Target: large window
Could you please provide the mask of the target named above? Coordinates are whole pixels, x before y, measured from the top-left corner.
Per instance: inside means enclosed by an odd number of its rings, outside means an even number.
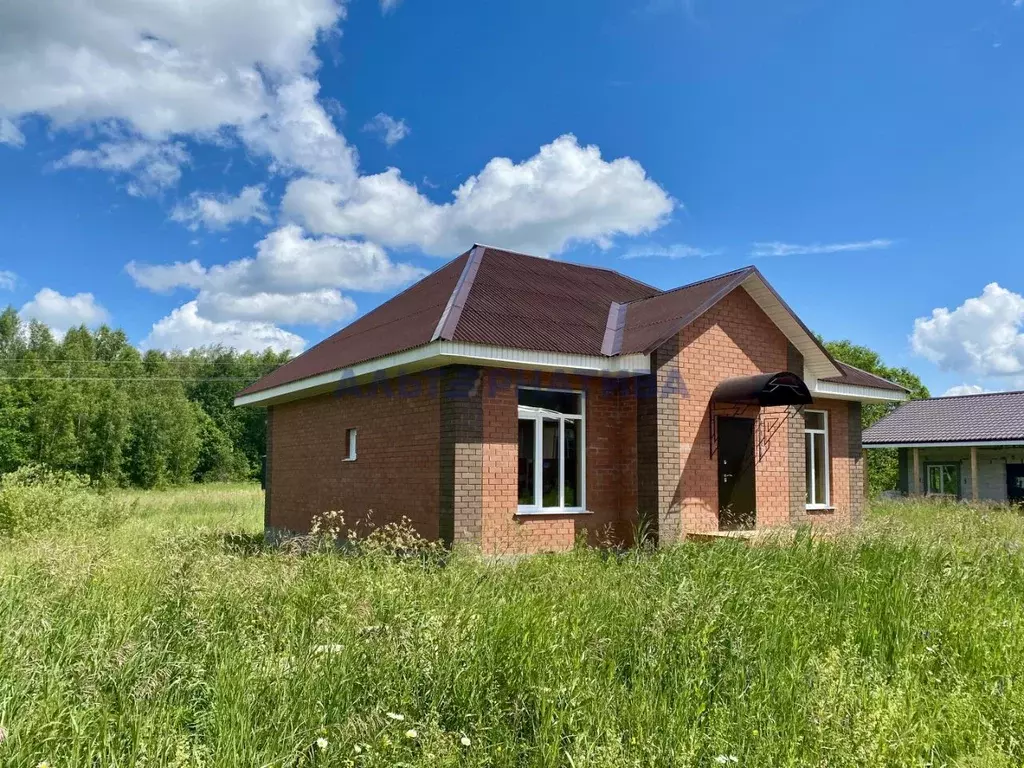
[[[925,465],[927,484],[926,491],[927,495],[958,497],[960,488],[960,466],[954,463],[946,464],[929,463]]]
[[[521,388],[518,393],[518,500],[520,513],[536,513],[554,511],[579,512],[585,509],[584,445],[584,395],[578,392]]]
[[[806,504],[808,508],[824,509],[830,507],[828,425],[828,413],[824,411],[806,411],[805,416],[805,455],[807,499]]]

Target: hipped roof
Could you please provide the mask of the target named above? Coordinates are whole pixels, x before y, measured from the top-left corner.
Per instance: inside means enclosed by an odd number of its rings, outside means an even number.
[[[862,380],[850,369],[836,362],[752,266],[665,292],[611,270],[537,257],[478,245],[242,391],[239,396],[250,395],[443,340],[522,350],[611,357],[651,352],[738,287],[744,287],[805,356],[811,370],[822,378],[876,388],[901,389],[882,379]]]

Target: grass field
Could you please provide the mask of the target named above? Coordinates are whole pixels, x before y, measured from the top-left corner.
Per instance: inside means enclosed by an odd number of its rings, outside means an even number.
[[[798,535],[796,542],[748,548],[736,543],[688,544],[655,553],[611,555],[588,551],[493,564],[459,552],[447,560],[272,552],[259,545],[263,497],[244,485],[139,494],[128,519],[111,529],[32,534],[0,542],[0,765],[7,766],[467,766],[1015,766],[1024,763],[1024,522],[1011,512],[931,505],[877,505],[863,531],[824,542]]]

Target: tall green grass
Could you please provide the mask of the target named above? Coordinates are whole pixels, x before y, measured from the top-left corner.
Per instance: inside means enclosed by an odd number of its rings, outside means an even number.
[[[803,534],[793,541],[748,548],[739,543],[687,544],[658,552],[611,554],[591,550],[493,563],[466,553],[395,558],[382,552],[286,554],[260,545],[262,496],[246,486],[144,494],[130,520],[113,529],[18,536],[0,546],[0,766],[107,766],[1009,766],[1024,763],[1024,525],[1013,512],[963,507],[891,504],[878,507],[861,532],[822,540]]]

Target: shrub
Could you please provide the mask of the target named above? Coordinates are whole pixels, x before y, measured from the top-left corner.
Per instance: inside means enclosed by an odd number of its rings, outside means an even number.
[[[70,472],[52,469],[39,465],[27,465],[0,477],[0,537],[51,530],[111,526],[127,517],[128,503],[114,496],[93,490],[87,477]]]

